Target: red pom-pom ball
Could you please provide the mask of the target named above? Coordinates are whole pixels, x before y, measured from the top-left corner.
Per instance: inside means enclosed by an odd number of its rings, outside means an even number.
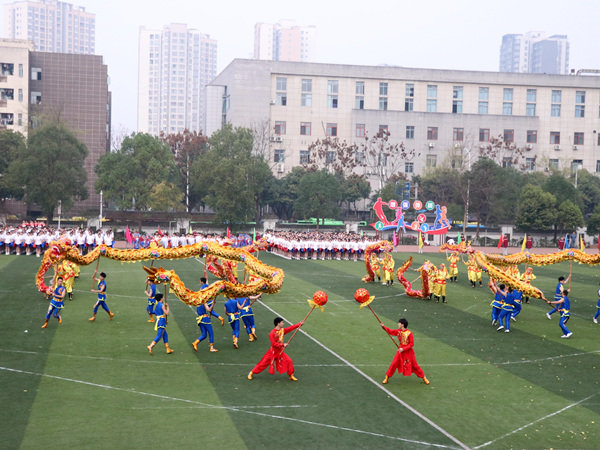
[[[356,290],[354,296],[355,300],[359,303],[363,303],[369,300],[370,296],[369,292],[365,289],[363,288],[359,288],[361,289]]]
[[[322,291],[316,291],[313,295],[313,302],[320,306],[324,306],[327,302],[328,298],[326,293]]]

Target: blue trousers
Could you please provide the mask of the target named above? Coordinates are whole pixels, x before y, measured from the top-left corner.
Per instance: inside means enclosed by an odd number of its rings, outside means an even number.
[[[501,308],[493,307],[492,306],[492,311],[491,316],[493,321],[499,320],[498,319],[502,310]]]
[[[522,308],[522,304],[520,303],[516,303],[514,309],[514,313],[513,311],[512,317],[516,318],[517,315],[521,312]]]
[[[166,345],[168,342],[168,335],[166,329],[167,328],[158,328],[158,331],[156,337],[152,340],[157,343],[160,341],[161,337]]]
[[[510,326],[510,318],[512,314],[513,311],[511,310],[502,309],[499,318],[500,325],[504,325],[504,326],[506,330],[509,330]],[[504,320],[504,324],[503,323]]]
[[[236,319],[231,322],[230,323],[232,329],[232,333],[233,337],[238,338],[239,338],[240,326],[239,319],[236,318]]]
[[[106,312],[110,312],[110,311],[104,300],[98,300],[96,304],[94,306],[93,313],[96,314],[99,307],[100,305]]]
[[[246,316],[242,316],[242,319],[244,323],[245,328],[248,334],[252,334],[252,328],[255,328],[255,324],[254,317],[253,315],[250,315]]]
[[[561,315],[561,317],[559,321],[559,325],[565,335],[566,335],[571,332],[570,331],[566,326],[566,324],[568,321],[570,317],[570,316]]]
[[[210,344],[214,344],[214,336],[213,329],[211,324],[207,324],[201,323],[199,325],[201,331],[201,335],[202,336],[198,337],[198,341],[203,341],[207,336],[208,334]]]

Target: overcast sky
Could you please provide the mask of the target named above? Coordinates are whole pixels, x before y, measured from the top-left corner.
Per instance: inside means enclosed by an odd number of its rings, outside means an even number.
[[[171,23],[184,23],[216,39],[218,44],[218,73],[236,58],[251,58],[253,51],[253,31],[255,22],[275,23],[281,19],[294,19],[299,26],[316,25],[318,33],[318,62],[329,63],[368,65],[386,64],[417,68],[498,71],[500,39],[505,34],[535,31],[567,35],[570,42],[570,69],[589,68],[600,69],[600,0],[508,0],[491,2],[484,0],[444,0],[412,1],[400,0],[349,2],[322,0],[279,1],[253,0],[75,0],[70,2],[96,14],[96,54],[103,55],[111,80],[113,129],[136,130],[138,30],[140,26],[158,29]]]

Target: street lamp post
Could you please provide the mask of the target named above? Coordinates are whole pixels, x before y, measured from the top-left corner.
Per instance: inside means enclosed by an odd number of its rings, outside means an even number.
[[[465,211],[463,223],[463,235],[466,240],[466,230],[468,218],[469,205],[470,195],[470,172],[471,168],[470,149],[465,149],[463,150],[467,153],[468,161],[468,172],[469,172],[467,180],[467,189],[466,198]]]
[[[100,204],[99,223],[99,229],[102,228],[103,210],[103,192],[101,189],[100,196]]]

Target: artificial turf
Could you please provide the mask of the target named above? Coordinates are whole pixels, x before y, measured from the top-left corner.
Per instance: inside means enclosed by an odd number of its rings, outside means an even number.
[[[172,313],[167,328],[174,353],[168,356],[160,342],[151,357],[146,348],[156,333],[145,312],[144,273],[140,263],[123,264],[102,258],[99,269],[107,273],[108,306],[116,313],[113,321],[100,309],[95,322],[88,321],[96,296],[91,293],[93,266],[83,267],[75,288],[75,300],[66,302],[61,326],[52,318],[47,329],[40,329],[49,303],[36,290],[33,279],[41,261],[34,257],[1,256],[0,261],[2,315],[0,319],[0,420],[3,425],[1,448],[281,448],[313,449],[326,448],[563,448],[600,449],[599,325],[593,324],[599,278],[597,268],[574,264],[571,300],[570,339],[561,339],[557,315],[547,320],[548,306],[534,298],[511,325],[511,333],[498,332],[490,325],[491,293],[486,287],[471,289],[466,278],[466,266],[460,266],[459,282],[447,284],[448,305],[407,297],[398,282],[391,287],[360,282],[365,273],[364,264],[347,261],[292,261],[261,252],[258,258],[285,271],[284,287],[279,294],[265,295],[253,306],[259,340],[251,343],[242,328],[239,351],[233,348],[230,328],[213,319],[216,353],[208,353],[208,342],[202,342],[195,353],[190,344],[199,336],[194,310],[168,293]],[[257,374],[251,382],[245,377],[269,347],[268,334],[277,315],[289,323],[299,322],[310,310],[307,301],[317,289],[327,292],[329,300],[323,313],[315,309],[286,352],[293,358],[299,382],[290,382],[285,375]],[[427,386],[418,378],[395,375],[385,387],[381,382],[396,348],[367,307],[361,310],[353,298],[354,290],[365,286],[376,297],[371,307],[388,327],[395,327],[399,317],[406,317],[415,336],[415,356],[432,384]],[[204,261],[191,259],[155,263],[176,272],[190,289],[198,289]],[[535,269],[535,284],[551,298],[558,276],[569,274],[569,262]],[[445,259],[443,254],[414,255],[416,268],[427,258],[437,264]],[[396,267],[411,255],[395,253]],[[223,298],[218,298],[215,310],[222,314]]]

